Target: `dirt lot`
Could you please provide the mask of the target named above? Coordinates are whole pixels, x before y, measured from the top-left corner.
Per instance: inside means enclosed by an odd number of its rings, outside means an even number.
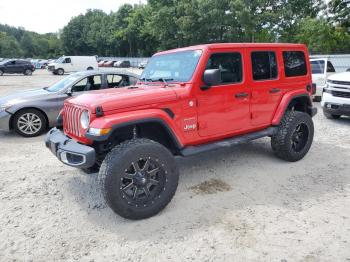
[[[104,203],[97,190],[96,175],[85,175],[78,170],[62,165],[43,145],[44,136],[32,139],[25,139],[11,133],[0,132],[0,261],[52,261],[56,260],[107,261],[299,261],[350,261],[350,119],[327,120],[320,111],[314,119],[316,132],[313,146],[306,158],[296,163],[288,163],[273,157],[269,139],[262,139],[232,148],[178,160],[181,172],[179,188],[173,200],[165,210],[155,217],[137,222],[125,220],[114,214]],[[0,96],[18,90],[48,85],[59,79],[45,72],[36,72],[32,77],[18,76],[0,76]]]

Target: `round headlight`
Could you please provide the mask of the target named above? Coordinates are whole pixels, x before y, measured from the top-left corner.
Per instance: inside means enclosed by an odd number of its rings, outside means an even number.
[[[84,129],[87,129],[88,128],[90,123],[90,119],[89,112],[86,110],[85,109],[81,115],[80,120],[81,127]]]

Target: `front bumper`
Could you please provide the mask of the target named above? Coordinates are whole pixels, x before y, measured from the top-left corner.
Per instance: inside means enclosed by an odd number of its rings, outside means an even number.
[[[3,112],[0,112],[0,130],[9,131],[10,131],[10,120],[12,115],[5,111],[1,111]]]
[[[328,103],[326,102],[323,108],[324,112],[334,115],[341,115],[350,116],[350,105],[348,104],[342,104]]]
[[[96,160],[96,156],[95,149],[91,147],[84,145],[80,144],[66,136],[64,133],[56,128],[52,128],[49,132],[46,137],[45,141],[46,147],[50,149],[50,150],[59,160],[65,164],[73,167],[84,168],[88,168],[94,165]]]

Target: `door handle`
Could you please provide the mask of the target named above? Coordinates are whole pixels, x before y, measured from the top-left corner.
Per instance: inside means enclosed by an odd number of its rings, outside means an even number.
[[[277,93],[281,91],[279,88],[274,88],[270,89],[269,93]]]
[[[234,95],[236,96],[234,97],[239,98],[243,98],[248,97],[248,93],[238,93]]]

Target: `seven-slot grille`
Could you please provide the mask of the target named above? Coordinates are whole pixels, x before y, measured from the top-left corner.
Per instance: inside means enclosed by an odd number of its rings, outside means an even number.
[[[78,137],[81,137],[80,126],[80,118],[83,111],[81,108],[73,106],[74,105],[65,104],[64,107],[64,119],[63,123],[64,127],[64,131],[68,134],[71,134]]]

